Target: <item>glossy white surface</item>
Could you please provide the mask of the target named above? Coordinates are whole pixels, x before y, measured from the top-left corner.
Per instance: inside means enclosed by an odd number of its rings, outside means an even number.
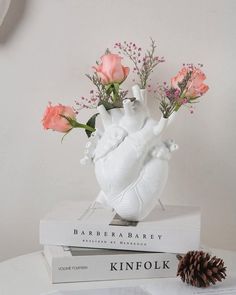
[[[50,282],[45,261],[40,251],[26,255],[17,257],[1,263],[0,266],[0,295],[38,295],[59,290],[64,291],[94,288],[116,287],[141,285],[153,292],[156,290],[161,290],[165,295],[182,294],[193,294],[193,291],[199,291],[199,289],[191,288],[183,284],[178,278],[174,279],[154,279],[118,281],[91,282],[81,283],[76,283],[58,284],[52,285]],[[217,250],[211,251],[215,255],[223,258],[227,267],[228,279],[211,289],[216,290],[232,286],[236,287],[236,252]]]

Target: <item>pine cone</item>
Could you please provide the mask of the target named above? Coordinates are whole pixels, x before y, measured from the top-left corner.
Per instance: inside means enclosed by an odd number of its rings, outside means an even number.
[[[205,253],[202,251],[189,251],[186,255],[182,256],[180,255],[176,255],[179,260],[177,275],[181,277],[182,281],[193,286],[198,287],[207,287],[211,284],[215,284],[218,281],[222,281],[226,276],[226,267],[224,266],[224,262],[221,258],[211,257],[209,253]]]

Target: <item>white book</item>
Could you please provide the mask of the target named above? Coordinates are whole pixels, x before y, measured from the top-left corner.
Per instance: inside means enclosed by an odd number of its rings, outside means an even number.
[[[100,288],[88,289],[68,290],[59,290],[46,293],[40,295],[152,295],[142,287],[138,286],[133,286],[127,287],[129,286],[125,286],[124,287],[120,287]]]
[[[59,246],[44,246],[44,254],[48,264],[52,283],[60,283],[84,281],[109,280],[152,278],[157,278],[176,277],[178,261],[176,254],[165,253],[128,251],[100,249],[95,249]]]
[[[40,243],[44,245],[58,245],[82,247],[113,249],[162,252],[177,253],[184,253],[190,250],[195,250],[199,249],[200,241],[200,213],[199,208],[182,206],[165,206],[165,210],[157,206],[149,215],[146,219],[140,222],[131,222],[122,220],[113,210],[91,205],[91,203],[85,202],[65,202],[57,207],[43,219],[40,222]]]

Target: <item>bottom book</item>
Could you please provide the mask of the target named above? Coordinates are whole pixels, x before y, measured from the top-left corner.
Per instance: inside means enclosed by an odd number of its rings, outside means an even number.
[[[64,290],[51,292],[40,295],[152,295],[142,287],[138,286],[133,286],[135,287],[118,287],[89,289],[68,290]]]
[[[137,252],[117,250],[83,248],[56,246],[44,246],[44,255],[48,263],[52,283],[60,283],[86,281],[107,280],[133,279],[146,278],[157,278],[174,277],[176,276],[178,261],[176,254],[156,252]]]

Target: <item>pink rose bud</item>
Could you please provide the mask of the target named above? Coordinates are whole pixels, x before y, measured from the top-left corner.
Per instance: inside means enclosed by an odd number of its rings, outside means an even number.
[[[185,97],[190,98],[188,99],[193,99],[197,97],[201,96],[208,91],[209,87],[205,84],[203,82],[206,78],[205,74],[198,68],[194,67],[183,67],[178,73],[176,76],[171,79],[171,86],[176,89],[180,89],[178,84],[183,82],[187,75],[187,74],[191,74],[189,78],[184,91],[185,91]]]
[[[104,85],[114,83],[122,83],[127,77],[129,73],[129,67],[124,67],[121,63],[122,57],[116,54],[109,53],[104,55],[101,58],[101,64],[93,67],[96,71],[101,80],[101,81]]]
[[[53,105],[49,104],[45,111],[42,121],[43,127],[46,129],[52,129],[52,130],[65,133],[71,129],[72,127],[66,118],[63,118],[62,115],[72,119],[76,119],[76,114],[72,108],[68,106],[64,106],[60,104],[56,106],[51,106]]]
[[[183,67],[178,73],[176,76],[171,79],[171,87],[177,89],[179,89],[179,87],[178,83],[181,83],[187,74],[188,73],[188,69],[185,67]]]

